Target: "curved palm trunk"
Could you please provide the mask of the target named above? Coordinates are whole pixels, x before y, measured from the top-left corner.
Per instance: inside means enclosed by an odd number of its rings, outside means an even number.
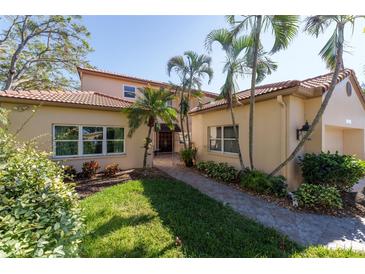
[[[251,170],[254,169],[253,158],[253,154],[254,122],[254,113],[255,95],[257,67],[258,52],[259,48],[260,33],[262,21],[262,17],[260,14],[256,19],[256,31],[254,45],[254,52],[252,69],[251,86],[250,99],[249,120],[249,158],[250,166]]]
[[[244,165],[242,156],[239,141],[238,134],[236,126],[235,118],[233,110],[233,107],[231,103],[230,107],[231,117],[234,133],[235,137],[235,141],[237,142],[238,149],[238,153],[241,170],[240,171],[244,170]]]
[[[147,160],[149,147],[152,142],[151,135],[153,126],[149,125],[148,136],[147,136],[144,148],[145,148],[143,163],[143,168],[145,169],[147,166]]]
[[[343,69],[343,62],[342,58],[343,54],[343,47],[344,35],[343,30],[344,26],[339,24],[339,43],[337,52],[336,57],[336,63],[335,70],[332,77],[330,86],[328,91],[309,129],[300,141],[296,147],[286,160],[284,161],[276,168],[269,174],[274,175],[278,172],[288,163],[293,159],[302,148],[309,137],[320,120],[326,108],[336,86],[338,76],[340,69]]]

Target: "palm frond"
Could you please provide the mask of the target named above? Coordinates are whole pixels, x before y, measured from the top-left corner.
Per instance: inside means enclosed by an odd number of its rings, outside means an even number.
[[[231,44],[233,37],[232,33],[229,30],[225,29],[221,28],[223,29],[217,29],[210,32],[207,36],[204,44],[206,49],[210,52],[212,51],[212,46],[214,42],[218,42],[225,51],[227,51]]]
[[[275,15],[273,16],[265,16],[265,19],[267,19],[267,22],[270,21],[270,26],[274,35],[274,40],[275,38],[274,44],[271,50],[272,54],[283,49],[287,48],[290,43],[295,37],[298,31],[299,27],[299,16],[293,15]]]

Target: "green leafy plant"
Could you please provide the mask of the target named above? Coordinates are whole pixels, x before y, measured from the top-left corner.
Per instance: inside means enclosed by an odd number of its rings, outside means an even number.
[[[82,174],[83,178],[88,178],[88,179],[92,178],[96,175],[97,171],[100,167],[99,163],[98,162],[93,160],[94,161],[85,162],[83,163],[82,170]]]
[[[307,208],[318,209],[324,208],[325,209],[335,209],[342,208],[342,200],[339,191],[334,187],[323,186],[319,185],[307,184],[302,184],[299,188],[295,193],[295,196],[298,201],[299,206]]]
[[[115,163],[114,164],[110,164],[105,167],[104,174],[105,177],[112,177],[116,175],[116,174],[119,170],[119,165]]]
[[[218,163],[211,161],[205,161],[207,162],[202,161],[197,164],[197,169],[208,175],[209,177],[226,182],[233,182],[236,180],[238,172],[237,171],[234,167],[229,165],[226,163]]]
[[[67,166],[63,166],[64,175],[65,179],[72,180],[70,181],[74,180],[75,177],[76,179],[77,173],[76,169],[73,166],[69,165],[65,165]]]
[[[365,176],[365,162],[349,155],[340,155],[337,153],[333,154],[329,152],[326,153],[322,152],[319,154],[305,154],[303,157],[299,158],[299,163],[301,167],[304,180],[305,183],[327,186],[332,186],[341,191],[347,191],[353,187],[359,180]]]
[[[78,248],[81,238],[82,222],[78,200],[78,196],[72,185],[63,183],[64,173],[62,167],[50,160],[48,154],[38,152],[30,146],[22,146],[17,148],[6,149],[5,155],[6,161],[0,164],[0,257],[72,257],[78,255]]]
[[[187,149],[182,149],[180,152],[180,156],[181,158],[184,162],[187,167],[191,167],[193,166],[196,159],[197,149],[198,148],[185,148]]]
[[[269,194],[273,194],[279,197],[283,197],[287,195],[287,186],[285,177],[281,176],[270,176],[262,171],[245,169],[241,176],[240,181],[240,186],[250,189],[259,193]]]

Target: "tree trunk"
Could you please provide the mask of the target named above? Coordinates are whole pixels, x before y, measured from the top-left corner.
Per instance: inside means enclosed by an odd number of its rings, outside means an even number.
[[[182,109],[183,111],[183,107],[182,105],[184,97],[184,90],[181,91],[180,104],[180,123],[182,138],[183,138],[184,148],[186,151],[187,147],[185,135],[184,126],[184,115]]]
[[[187,112],[186,119],[186,125],[188,140],[188,148],[191,149],[192,147],[190,132],[189,119],[189,115]],[[192,73],[190,73],[189,85],[188,92],[188,109],[190,112],[190,98],[192,86],[192,82],[193,76],[192,78]]]
[[[231,118],[234,132],[235,136],[235,140],[237,143],[238,148],[238,152],[239,160],[241,168],[241,171],[243,171],[245,167],[244,166],[243,160],[240,148],[239,139],[237,130],[236,125],[235,118],[233,110],[233,108],[232,103],[230,106]]]
[[[148,135],[146,139],[145,148],[143,163],[143,168],[145,169],[147,166],[147,158],[148,154],[149,146],[152,141],[151,138],[151,134],[153,126],[149,125]]]
[[[260,34],[262,21],[262,17],[263,16],[259,15],[257,16],[256,17],[256,23],[255,27],[256,29],[254,45],[254,52],[252,68],[251,85],[250,99],[249,118],[249,157],[250,167],[252,171],[254,169],[253,156],[254,122],[254,115],[255,95],[257,67],[257,61],[260,42]]]
[[[276,168],[269,175],[274,175],[278,172],[288,163],[293,160],[296,155],[302,148],[309,137],[320,120],[326,108],[336,86],[338,76],[340,69],[343,69],[343,62],[342,58],[343,52],[344,35],[343,30],[344,26],[341,24],[338,25],[339,41],[336,57],[336,63],[335,70],[332,77],[330,86],[324,99],[309,129],[305,134],[296,147],[286,160],[284,161]]]

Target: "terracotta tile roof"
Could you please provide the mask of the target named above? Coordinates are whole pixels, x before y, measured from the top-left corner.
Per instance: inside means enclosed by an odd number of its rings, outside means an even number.
[[[91,91],[0,91],[0,102],[1,98],[30,100],[35,101],[57,103],[62,103],[78,105],[83,105],[99,107],[112,108],[125,108],[130,106],[132,104],[130,102],[117,98]]]
[[[294,87],[301,87],[309,89],[314,88],[321,88],[323,92],[327,91],[330,85],[332,73],[326,74],[306,79],[301,81],[297,80],[292,80],[257,86],[255,92],[255,96],[259,96],[265,94]],[[222,106],[226,104],[226,99],[221,99],[204,104],[201,106],[196,107],[189,112],[191,113],[211,109]],[[358,82],[354,71],[350,69],[345,69],[339,73],[337,83],[341,81],[350,75],[353,75],[357,85],[360,86]],[[247,89],[236,94],[238,100],[241,101],[250,98],[250,89]]]
[[[152,84],[160,86],[167,88],[170,88],[171,86],[169,83],[141,78],[136,77],[110,71],[92,68],[88,68],[78,67],[77,69],[80,76],[80,72],[88,72],[101,74],[106,75],[128,79],[132,80],[146,84]],[[211,92],[205,91],[201,91],[208,97],[215,98],[219,95],[218,94]]]

